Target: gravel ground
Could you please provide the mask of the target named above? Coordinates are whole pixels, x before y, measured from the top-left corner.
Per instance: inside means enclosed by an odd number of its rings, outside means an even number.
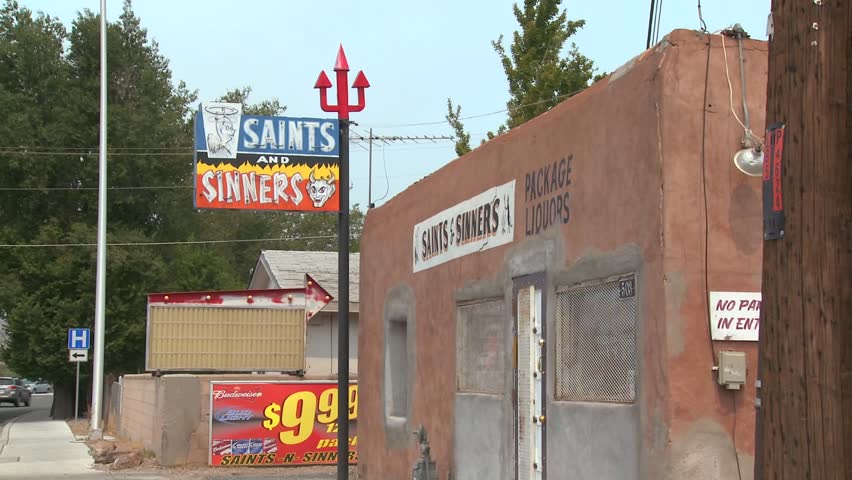
[[[336,466],[261,467],[212,467],[202,464],[167,467],[160,466],[149,452],[145,452],[140,444],[129,442],[109,436],[109,431],[104,438],[116,444],[116,450],[123,451],[130,451],[134,450],[143,451],[145,459],[139,467],[121,470],[122,475],[126,474],[142,476],[158,476],[173,479],[206,480],[227,480],[237,478],[245,480],[252,479],[285,478],[297,480],[323,480],[336,478]],[[74,434],[80,437],[85,437],[88,433],[88,419],[83,419],[76,421],[68,421],[69,426]],[[357,470],[353,465],[349,471],[349,479],[357,480]],[[110,465],[96,464],[95,469],[101,471],[110,471]]]

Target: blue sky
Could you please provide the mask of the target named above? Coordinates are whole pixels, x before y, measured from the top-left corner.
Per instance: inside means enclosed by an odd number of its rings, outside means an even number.
[[[505,75],[490,42],[503,34],[509,43],[517,25],[512,12],[513,0],[408,2],[396,0],[328,1],[250,0],[134,0],[134,10],[168,59],[175,79],[185,81],[191,89],[198,89],[199,101],[213,100],[232,87],[252,86],[251,102],[276,97],[288,107],[286,115],[302,117],[332,117],[320,110],[318,93],[312,88],[321,69],[331,76],[338,47],[342,42],[351,68],[350,85],[358,70],[363,70],[373,87],[367,90],[366,110],[352,115],[354,133],[364,133],[372,126],[374,135],[453,135],[444,119],[448,96],[462,106],[462,116],[478,116],[464,121],[477,146],[486,132],[505,122],[505,113],[479,116],[505,109],[508,93]],[[571,39],[602,71],[610,72],[645,49],[650,1],[629,0],[591,1],[563,0],[570,19],[586,19],[586,27]],[[373,145],[373,201],[380,204],[455,158],[452,141]],[[739,22],[753,38],[765,39],[770,0],[704,0],[701,11],[710,32]],[[697,0],[663,2],[659,37],[677,28],[699,29]],[[69,25],[79,10],[99,11],[100,0],[20,0],[21,5],[56,16]],[[352,202],[367,206],[368,155],[364,144],[351,145]],[[121,12],[123,0],[107,0],[107,18],[114,21]]]

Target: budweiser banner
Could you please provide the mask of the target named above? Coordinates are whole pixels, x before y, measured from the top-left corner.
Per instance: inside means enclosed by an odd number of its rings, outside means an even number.
[[[210,442],[209,463],[213,466],[272,466],[336,464],[338,420],[337,409],[337,383],[332,381],[324,382],[295,381],[291,382],[211,382],[210,429]],[[354,383],[349,386],[348,396],[349,410],[349,464],[357,463],[357,443],[356,426],[358,399],[358,387]]]

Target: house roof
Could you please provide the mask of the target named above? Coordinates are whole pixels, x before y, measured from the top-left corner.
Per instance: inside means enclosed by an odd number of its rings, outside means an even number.
[[[258,267],[263,267],[269,275],[273,288],[299,288],[304,286],[304,275],[308,274],[318,282],[335,300],[324,311],[337,311],[338,285],[338,257],[337,252],[275,250],[262,250],[258,262]],[[349,257],[349,289],[350,311],[357,311],[359,295],[359,269],[360,257],[359,253],[351,253]]]

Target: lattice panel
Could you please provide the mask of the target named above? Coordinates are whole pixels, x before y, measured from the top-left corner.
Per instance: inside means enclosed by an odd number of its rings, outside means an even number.
[[[507,322],[504,301],[489,301],[458,307],[457,340],[457,389],[461,392],[481,393],[503,395],[505,382],[504,353],[504,326]]]
[[[147,359],[146,366],[148,370],[284,371],[304,370],[305,366],[305,312],[301,309],[276,309],[213,307],[151,306],[149,315]]]
[[[614,280],[580,286],[561,291],[557,293],[555,394],[557,400],[598,402],[631,403],[635,401],[637,356],[636,327],[637,323],[635,281],[632,275]]]

